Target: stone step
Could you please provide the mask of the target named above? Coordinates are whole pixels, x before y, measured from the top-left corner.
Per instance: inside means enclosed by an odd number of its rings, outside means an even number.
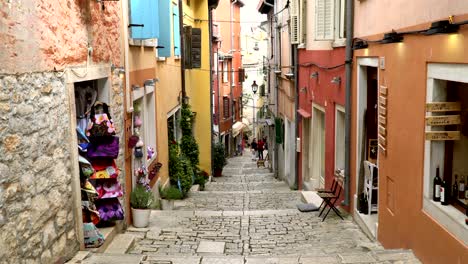
[[[134,236],[130,234],[118,234],[113,240],[106,250],[105,249],[104,253],[111,254],[125,254],[128,250],[133,244],[135,240],[135,236]]]
[[[98,229],[103,235],[105,239],[104,244],[102,245],[98,248],[90,248],[85,250],[95,253],[103,253],[111,243],[116,235],[122,232],[123,230],[123,221],[116,221],[114,226],[110,227],[102,227],[98,228]]]
[[[83,260],[88,257],[91,253],[92,252],[86,251],[78,251],[74,257],[65,264],[75,264],[82,263]]]
[[[85,264],[111,264],[109,263],[116,264],[139,264],[144,260],[145,256],[141,255],[121,254],[96,253],[85,259],[80,263]]]

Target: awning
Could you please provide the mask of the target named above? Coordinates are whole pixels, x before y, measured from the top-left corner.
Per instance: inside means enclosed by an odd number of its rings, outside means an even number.
[[[310,113],[307,111],[301,108],[296,111],[301,115],[301,116],[305,118],[309,118],[311,117],[311,113]]]
[[[238,121],[232,126],[232,136],[235,137],[240,134],[240,132],[247,126],[243,123]]]

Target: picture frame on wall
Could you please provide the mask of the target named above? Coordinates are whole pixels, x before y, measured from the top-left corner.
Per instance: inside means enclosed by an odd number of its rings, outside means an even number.
[[[368,143],[367,160],[375,164],[377,160],[378,154],[378,140],[376,139],[370,139],[369,138]]]

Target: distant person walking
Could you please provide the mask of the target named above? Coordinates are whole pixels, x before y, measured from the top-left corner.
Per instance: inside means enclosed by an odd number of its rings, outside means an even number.
[[[251,145],[252,153],[252,160],[256,160],[257,144],[255,137],[252,141]]]
[[[264,143],[262,139],[259,139],[258,144],[257,142],[258,158],[261,160],[263,160],[263,153],[264,147]]]

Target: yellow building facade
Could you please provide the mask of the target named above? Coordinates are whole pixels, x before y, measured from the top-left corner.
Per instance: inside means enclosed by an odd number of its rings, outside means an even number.
[[[186,94],[189,98],[189,103],[196,114],[194,126],[194,135],[199,145],[200,153],[200,169],[211,174],[211,137],[212,133],[211,118],[211,107],[210,100],[211,96],[210,81],[210,47],[209,24],[209,9],[207,0],[196,0],[189,1],[183,0],[183,19],[184,27],[189,26],[201,29],[201,63],[200,68],[185,69],[185,84]]]

